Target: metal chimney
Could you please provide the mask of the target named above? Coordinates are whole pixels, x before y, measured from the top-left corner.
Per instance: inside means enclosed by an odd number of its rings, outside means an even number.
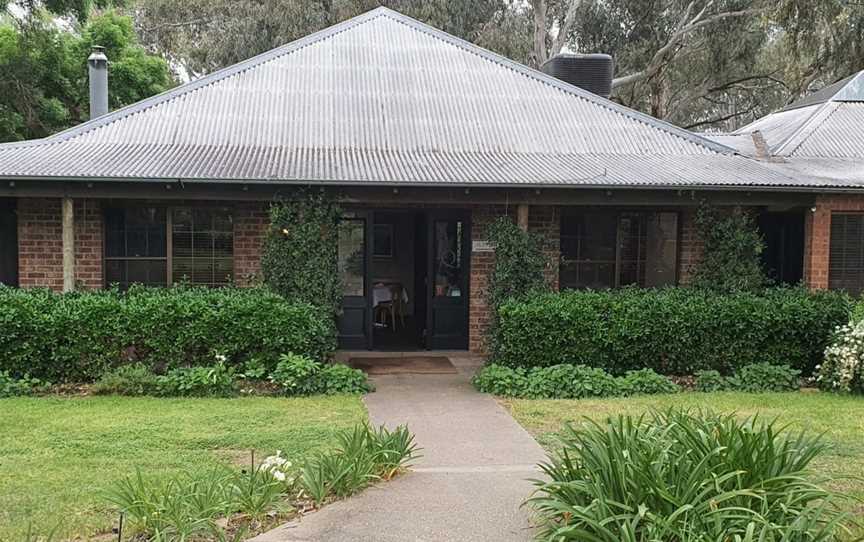
[[[104,47],[98,46],[93,46],[91,54],[88,58],[89,76],[90,119],[94,119],[108,113],[108,60],[104,52]]]

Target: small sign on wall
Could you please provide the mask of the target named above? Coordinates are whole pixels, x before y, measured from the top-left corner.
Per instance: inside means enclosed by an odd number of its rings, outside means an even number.
[[[481,240],[472,240],[472,252],[494,252],[495,249],[493,244],[489,241]]]

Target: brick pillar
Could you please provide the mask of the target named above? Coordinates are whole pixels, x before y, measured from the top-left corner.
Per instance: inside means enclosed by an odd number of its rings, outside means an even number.
[[[854,207],[861,207],[861,202],[853,199],[816,196],[815,211],[809,210],[805,216],[804,243],[804,281],[812,289],[828,289],[828,278],[830,243],[831,215],[832,210],[858,210]]]
[[[76,287],[86,289],[98,289],[104,286],[103,272],[103,214],[101,201],[89,200],[75,200],[75,273]]]
[[[702,259],[704,244],[699,235],[695,222],[697,209],[693,208],[687,208],[680,213],[679,218],[680,245],[679,249],[678,270],[678,280],[679,284],[685,285],[689,283],[696,267]]]
[[[19,285],[24,288],[45,287],[61,292],[63,285],[61,198],[19,198],[17,204],[18,219]],[[92,289],[103,287],[102,265],[102,215],[100,202],[92,200],[75,200],[75,280],[79,287]]]
[[[261,258],[264,238],[269,224],[268,206],[264,203],[250,203],[241,205],[236,208],[234,219],[234,274],[236,283],[241,286],[251,286],[261,279]]]

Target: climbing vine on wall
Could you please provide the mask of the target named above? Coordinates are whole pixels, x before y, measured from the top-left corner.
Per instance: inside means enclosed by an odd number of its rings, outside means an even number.
[[[304,191],[294,198],[275,201],[270,208],[270,227],[266,237],[262,257],[262,272],[264,281],[271,289],[292,301],[309,303],[332,312],[334,319],[341,306],[342,287],[337,269],[338,261],[339,222],[341,209],[334,198],[323,191]]]
[[[740,209],[725,212],[704,204],[699,210],[696,219],[696,225],[703,244],[703,256],[701,262],[695,267],[692,286],[723,292],[752,291],[764,287],[768,281],[760,258],[765,246],[763,238],[750,214]]]
[[[496,346],[496,333],[498,318],[498,307],[509,299],[521,299],[532,293],[549,291],[550,287],[544,273],[548,260],[542,250],[542,239],[537,235],[524,231],[509,218],[501,217],[490,224],[487,231],[489,240],[495,248],[495,260],[488,287],[488,302],[492,315],[489,330],[489,335],[493,356]]]

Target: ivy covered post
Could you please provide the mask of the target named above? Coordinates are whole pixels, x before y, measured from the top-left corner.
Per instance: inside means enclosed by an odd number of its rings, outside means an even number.
[[[498,326],[498,309],[508,299],[520,299],[532,293],[548,292],[550,288],[544,272],[549,261],[542,251],[542,241],[537,235],[524,230],[507,217],[501,217],[488,226],[488,238],[495,248],[495,260],[489,283],[488,294],[488,304],[491,311],[491,318],[488,335],[494,359],[496,348],[496,333]]]
[[[760,259],[766,243],[749,213],[737,208],[730,213],[720,213],[717,209],[703,205],[697,214],[696,225],[701,239],[704,245],[702,261],[696,266],[691,286],[722,292],[754,291],[766,286],[769,282]]]
[[[337,271],[338,257],[339,222],[342,211],[335,199],[323,191],[303,191],[297,198],[279,200],[270,205],[270,227],[265,240],[261,263],[263,280],[271,289],[291,302],[306,302],[332,314],[332,325],[334,338],[336,333],[336,318],[342,302],[342,285]]]

